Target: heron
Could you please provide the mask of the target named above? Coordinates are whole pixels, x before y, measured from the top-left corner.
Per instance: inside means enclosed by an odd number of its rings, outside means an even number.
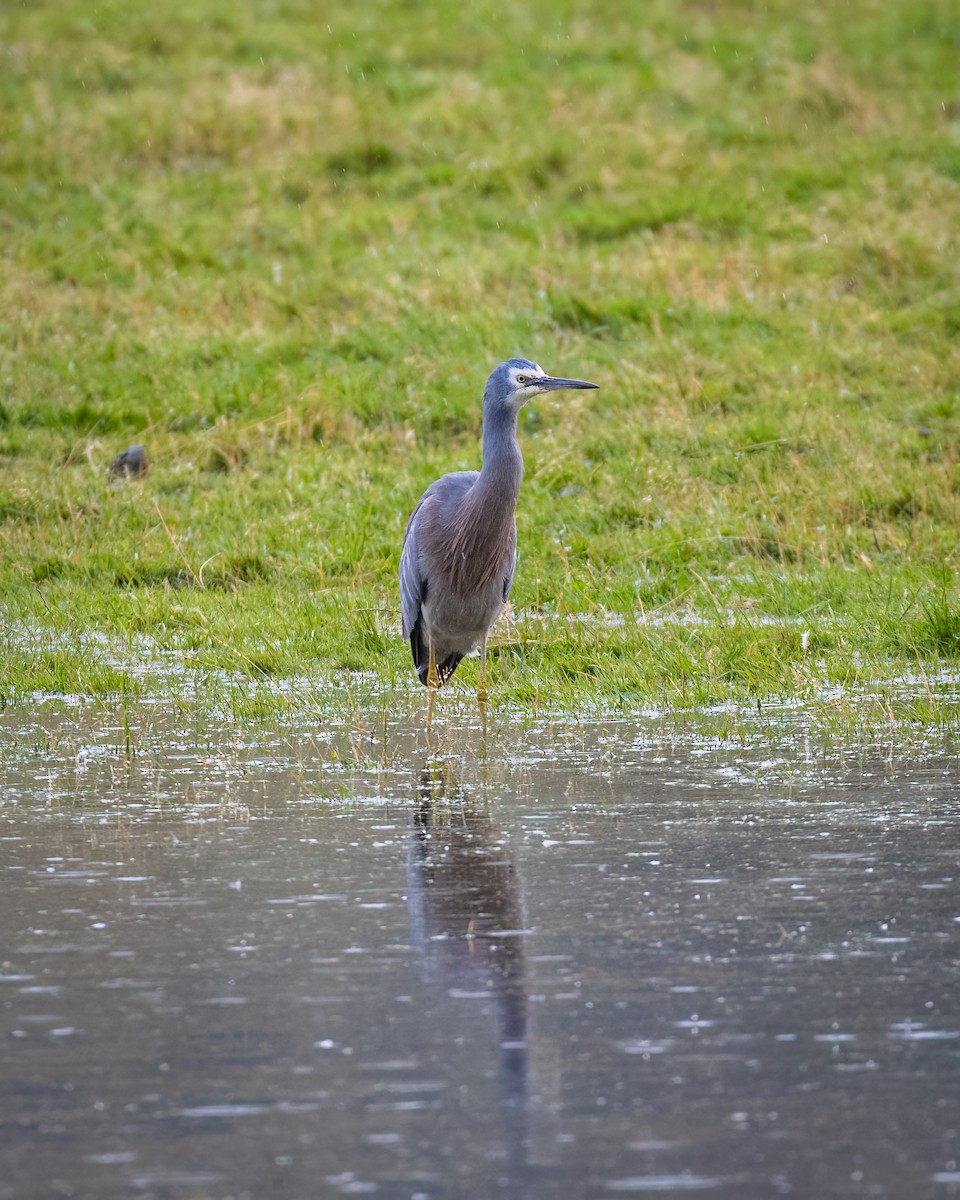
[[[486,648],[489,631],[507,603],[514,577],[517,559],[515,511],[524,469],[517,433],[519,411],[532,397],[551,391],[599,387],[583,380],[549,376],[538,364],[526,358],[511,358],[496,366],[487,380],[483,396],[482,470],[446,473],[427,488],[407,522],[399,569],[403,635],[410,642],[415,669],[422,683],[433,691],[447,683],[463,657],[480,647],[481,665],[478,698],[486,699]]]

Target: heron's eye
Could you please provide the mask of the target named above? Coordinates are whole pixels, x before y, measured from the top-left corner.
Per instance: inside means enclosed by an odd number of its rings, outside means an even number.
[[[527,380],[527,377],[523,375],[517,375],[516,380],[517,384],[522,385],[526,384]]]

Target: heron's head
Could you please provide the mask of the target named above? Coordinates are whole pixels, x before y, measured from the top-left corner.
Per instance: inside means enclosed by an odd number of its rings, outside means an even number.
[[[544,392],[568,389],[595,389],[598,385],[580,380],[547,375],[539,365],[529,359],[513,358],[499,364],[490,375],[484,393],[485,403],[497,407],[508,407],[517,412],[530,399]]]

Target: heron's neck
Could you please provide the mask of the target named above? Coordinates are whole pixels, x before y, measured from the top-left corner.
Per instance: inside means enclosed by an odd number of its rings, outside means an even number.
[[[484,506],[489,510],[490,506],[508,508],[511,512],[515,507],[524,471],[523,460],[517,438],[517,413],[510,408],[485,411],[483,429],[483,458],[480,476],[472,491],[479,491],[477,499],[483,498]]]
[[[456,590],[467,595],[503,574],[515,550],[515,509],[523,473],[523,462],[516,435],[517,415],[508,409],[491,410],[488,405],[484,413],[482,468],[476,481],[466,494],[457,511],[453,538],[449,545],[451,582]]]

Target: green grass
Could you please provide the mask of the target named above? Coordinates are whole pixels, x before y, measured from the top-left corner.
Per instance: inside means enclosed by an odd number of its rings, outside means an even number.
[[[394,582],[404,521],[424,486],[443,471],[478,465],[481,386],[494,363],[517,352],[603,387],[536,401],[520,419],[527,472],[518,511],[521,551],[512,618],[499,628],[493,664],[495,695],[512,703],[692,705],[770,696],[813,696],[827,683],[853,685],[960,664],[960,12],[944,0],[836,5],[481,3],[439,11],[386,0],[324,16],[298,0],[236,6],[217,0],[176,0],[150,13],[125,4],[31,0],[0,11],[0,692],[11,700],[39,690],[108,695],[229,680],[248,697],[259,681],[295,680],[310,697],[369,671],[387,687],[412,687]],[[153,469],[143,482],[111,481],[105,466],[131,441],[145,442]]]

